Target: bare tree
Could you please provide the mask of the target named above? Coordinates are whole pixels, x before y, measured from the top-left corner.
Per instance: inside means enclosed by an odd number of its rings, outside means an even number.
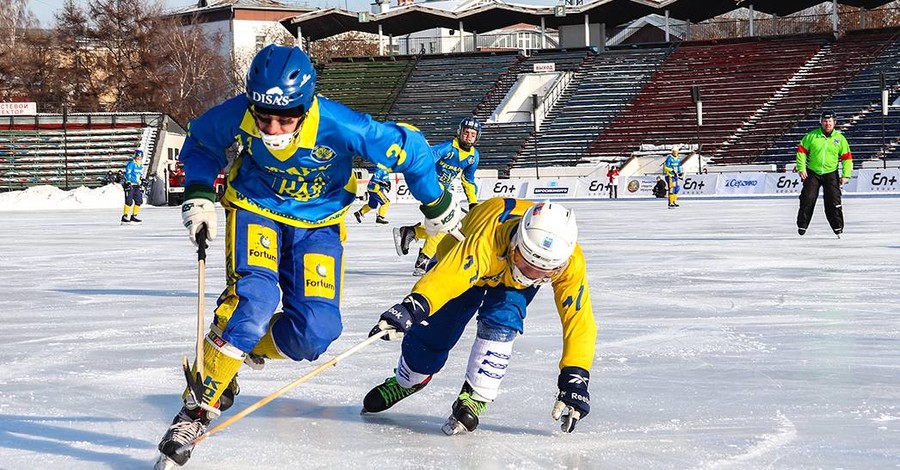
[[[235,93],[234,86],[230,79],[231,71],[231,63],[216,52],[220,50],[223,39],[221,34],[210,37],[205,36],[195,17],[187,26],[175,19],[159,19],[157,24],[154,45],[164,59],[153,71],[150,80],[157,87],[154,97],[158,109],[165,109],[176,121],[184,123],[197,116],[210,107]]]
[[[354,31],[351,31],[313,42],[310,48],[312,54],[318,59],[324,61],[330,60],[333,57],[359,57],[376,55],[378,52],[378,46],[377,37],[371,34]]]

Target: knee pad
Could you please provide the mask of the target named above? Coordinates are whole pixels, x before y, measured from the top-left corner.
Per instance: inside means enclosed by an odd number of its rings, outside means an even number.
[[[396,372],[396,377],[398,384],[405,388],[409,388],[421,384],[427,380],[433,374],[424,374],[416,372],[409,368],[402,354],[401,353]]]
[[[472,347],[466,373],[466,380],[471,386],[477,400],[488,402],[492,401],[497,397],[502,380],[505,375],[511,356],[514,338],[507,341],[498,341],[477,337]]]
[[[337,307],[331,304],[316,304],[312,305],[303,305],[297,313],[291,313],[286,310],[281,318],[271,324],[271,336],[278,351],[294,361],[306,360],[313,361],[326,351],[329,345],[338,338],[342,330],[340,315]]]

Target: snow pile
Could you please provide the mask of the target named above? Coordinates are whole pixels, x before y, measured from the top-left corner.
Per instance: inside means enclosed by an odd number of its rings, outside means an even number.
[[[47,185],[36,186],[24,190],[5,193],[0,193],[0,211],[48,210],[71,209],[89,209],[121,207],[124,203],[122,186],[117,184],[111,184],[101,188],[91,189],[83,186],[69,191],[64,191],[58,188]]]

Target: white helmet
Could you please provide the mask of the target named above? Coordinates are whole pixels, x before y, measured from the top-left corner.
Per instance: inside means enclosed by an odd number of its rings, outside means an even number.
[[[523,216],[513,237],[510,250],[510,264],[512,276],[517,283],[525,285],[547,282],[552,275],[564,268],[574,251],[578,233],[574,212],[557,203],[544,201],[529,208]]]

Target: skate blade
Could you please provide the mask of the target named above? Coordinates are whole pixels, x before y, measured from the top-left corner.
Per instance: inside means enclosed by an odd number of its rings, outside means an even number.
[[[177,463],[165,455],[160,453],[154,466],[154,470],[170,470],[174,469],[178,467]]]
[[[455,418],[451,416],[446,423],[442,426],[441,430],[448,436],[467,433],[468,431],[465,426],[461,423]]]

